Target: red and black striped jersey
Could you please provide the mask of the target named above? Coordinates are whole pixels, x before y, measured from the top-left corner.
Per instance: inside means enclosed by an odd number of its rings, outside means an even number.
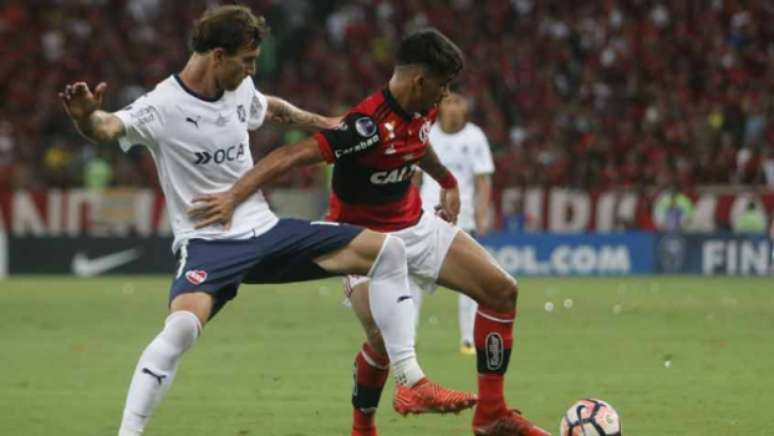
[[[422,206],[418,191],[411,181],[415,163],[424,156],[428,143],[429,132],[437,114],[436,107],[425,114],[409,114],[400,107],[390,92],[386,88],[369,96],[351,109],[337,128],[321,131],[314,136],[326,161],[333,163],[332,192],[330,198],[327,219],[359,225],[381,231],[393,231],[414,225],[421,215]]]

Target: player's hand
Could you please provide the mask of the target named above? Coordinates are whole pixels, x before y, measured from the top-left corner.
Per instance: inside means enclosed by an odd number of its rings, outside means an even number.
[[[344,118],[343,114],[342,116],[334,117],[327,117],[327,124],[326,129],[334,129],[338,127],[343,122]]]
[[[188,212],[189,217],[194,223],[195,228],[198,229],[215,224],[222,224],[226,230],[230,229],[231,221],[236,204],[233,194],[227,190],[227,192],[198,196],[192,200],[194,205]]]
[[[449,189],[442,189],[440,195],[440,203],[436,208],[436,214],[445,220],[453,224],[456,224],[460,210],[460,196],[459,189],[457,187]]]
[[[75,120],[80,120],[85,118],[101,107],[104,93],[107,88],[107,84],[103,81],[97,85],[93,93],[85,82],[74,82],[76,83],[66,85],[64,90],[58,94],[66,113]]]

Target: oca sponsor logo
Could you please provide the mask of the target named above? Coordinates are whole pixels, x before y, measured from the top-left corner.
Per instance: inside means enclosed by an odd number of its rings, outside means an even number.
[[[234,161],[241,161],[246,155],[246,147],[242,144],[233,146],[212,151],[194,152],[194,165],[204,165],[213,162],[217,164]]]

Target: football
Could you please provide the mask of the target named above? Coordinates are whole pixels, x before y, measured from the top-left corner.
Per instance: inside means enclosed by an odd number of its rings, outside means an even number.
[[[570,407],[562,418],[560,425],[560,436],[620,436],[622,432],[621,422],[618,414],[612,406],[604,401],[596,399],[585,399],[577,402]]]

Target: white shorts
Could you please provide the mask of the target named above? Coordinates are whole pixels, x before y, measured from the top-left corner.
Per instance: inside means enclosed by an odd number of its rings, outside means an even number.
[[[405,243],[410,283],[411,287],[425,290],[431,292],[436,288],[435,283],[446,256],[455,236],[460,229],[431,213],[425,212],[414,226],[388,233],[401,239]],[[349,298],[352,292],[352,288],[369,280],[368,276],[349,275],[344,278],[345,294]]]

